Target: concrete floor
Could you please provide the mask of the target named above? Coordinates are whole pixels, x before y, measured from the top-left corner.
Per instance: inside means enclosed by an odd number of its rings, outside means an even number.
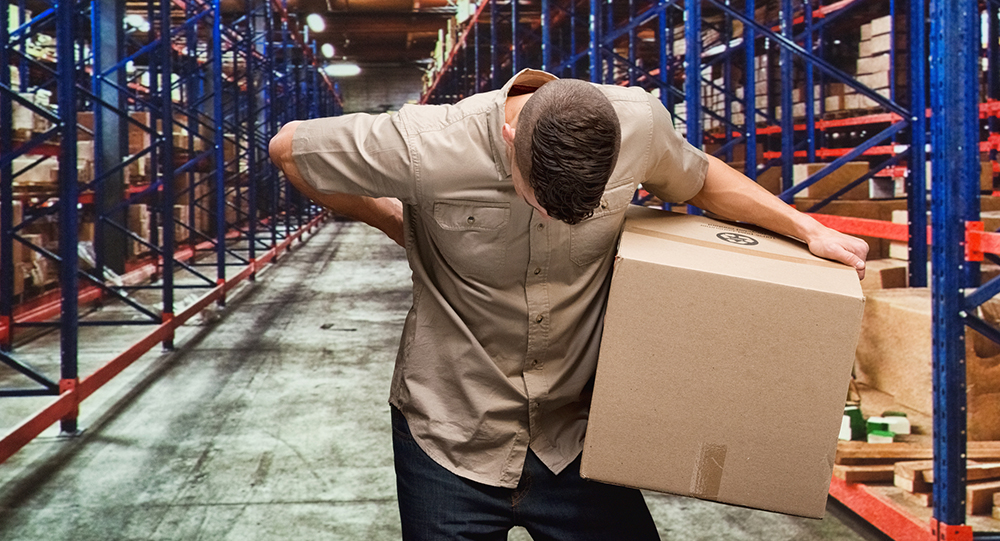
[[[401,537],[396,506],[387,395],[399,334],[410,298],[409,272],[401,250],[375,231],[360,224],[332,222],[230,298],[227,308],[192,322],[179,332],[175,352],[152,351],[82,406],[80,423],[85,432],[77,438],[61,438],[53,427],[0,467],[0,539],[7,540],[327,540],[393,540]],[[833,503],[824,521],[790,517],[649,492],[645,496],[663,539],[704,540],[850,540],[882,538],[850,520],[852,515]],[[87,373],[135,340],[136,329],[86,328],[82,333],[81,375]],[[4,433],[50,398],[1,398],[0,431]],[[41,365],[56,362],[58,337],[54,332],[22,345],[17,351]],[[0,366],[0,387],[13,387],[13,375]],[[509,540],[531,539],[524,530],[514,529]]]

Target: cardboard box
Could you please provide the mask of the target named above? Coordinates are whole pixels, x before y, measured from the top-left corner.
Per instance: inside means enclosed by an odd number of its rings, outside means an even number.
[[[152,126],[150,113],[141,111],[131,111],[128,116],[136,122],[126,121],[129,140],[128,155],[134,155],[151,146],[150,133],[140,127],[136,123],[140,124],[148,128]],[[93,112],[83,111],[78,112],[77,121],[79,125],[93,132],[95,120]],[[93,139],[91,135],[82,130],[78,130],[78,139],[82,141],[89,141]],[[116,114],[109,112],[106,115],[106,122],[117,122],[119,118]]]
[[[888,72],[891,66],[891,55],[887,54],[876,55],[876,56],[860,58],[857,61],[857,75],[881,74],[885,74],[885,82],[888,83]]]
[[[866,261],[866,273],[864,278],[861,282],[863,292],[867,295],[871,291],[894,288],[906,288],[908,279],[908,265],[906,261],[902,261],[895,259],[875,259]]]
[[[20,268],[20,266],[24,258],[24,248],[21,242],[15,240],[12,244],[12,257],[14,273],[13,295],[18,295],[22,293],[24,285],[23,280],[23,273]],[[16,200],[12,202],[12,223],[15,227],[23,221],[23,206],[21,201]],[[3,262],[3,257],[0,253],[0,262]],[[2,213],[2,208],[0,208],[0,213]]]
[[[869,172],[869,164],[865,162],[848,162],[809,187],[804,189],[796,194],[797,197],[823,199],[832,195],[845,186]],[[827,167],[829,163],[808,163],[806,164],[795,164],[793,170],[794,185],[797,185]],[[841,196],[840,200],[864,200],[870,198],[868,182],[862,182]]]
[[[824,515],[838,434],[865,300],[854,269],[812,256],[801,243],[760,230],[692,216],[635,207],[628,210],[613,273],[587,434],[580,474],[595,480],[808,517]]]
[[[873,20],[870,23],[872,36],[876,36],[888,34],[892,31],[892,19],[890,14]]]
[[[861,334],[856,355],[856,374],[858,381],[892,395],[897,403],[930,416],[933,408],[932,379],[931,294],[928,288],[903,288],[873,291],[868,294]],[[994,439],[998,432],[996,420],[1000,415],[1000,402],[986,395],[1000,395],[1000,356],[981,357],[976,351],[976,343],[987,339],[967,327],[965,337],[966,375],[969,404],[969,420],[968,435],[970,440]]]

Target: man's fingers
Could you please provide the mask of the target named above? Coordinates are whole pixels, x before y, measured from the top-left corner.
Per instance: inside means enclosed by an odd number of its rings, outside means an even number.
[[[844,263],[853,267],[857,272],[860,280],[864,278],[866,265],[865,260],[856,253],[841,245],[836,246],[838,247],[840,254],[837,259]]]

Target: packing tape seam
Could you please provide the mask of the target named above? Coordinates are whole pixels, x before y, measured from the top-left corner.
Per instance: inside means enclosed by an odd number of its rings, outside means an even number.
[[[725,464],[726,455],[728,450],[726,445],[720,444],[714,444],[702,442],[691,481],[690,493],[694,496],[700,498],[714,500],[718,498]]]

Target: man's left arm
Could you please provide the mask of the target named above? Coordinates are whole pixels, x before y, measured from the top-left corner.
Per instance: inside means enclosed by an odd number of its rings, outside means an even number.
[[[687,202],[691,204],[730,220],[748,222],[787,236],[795,237],[806,242],[811,252],[817,256],[842,262],[856,269],[860,278],[864,276],[868,245],[863,241],[828,228],[809,216],[796,210],[742,174],[715,157],[708,156],[709,161],[704,185],[700,191]]]

